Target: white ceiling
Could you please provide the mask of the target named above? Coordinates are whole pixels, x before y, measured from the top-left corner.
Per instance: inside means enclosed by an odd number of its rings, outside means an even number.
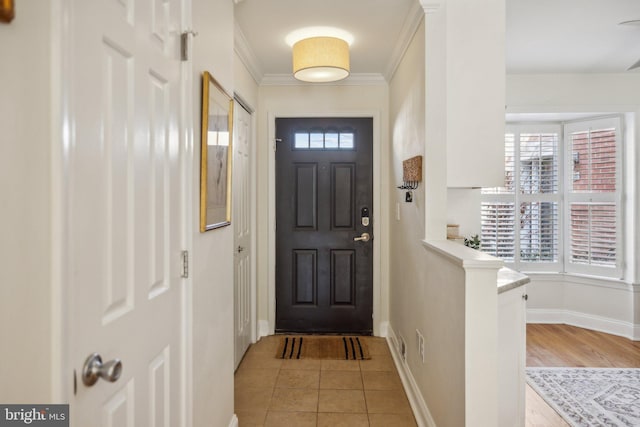
[[[623,21],[640,19],[640,0],[507,0],[506,53],[508,73],[543,73],[556,72],[565,73],[624,72],[640,58],[640,25],[617,25]]]
[[[235,8],[237,49],[255,77],[285,76],[291,74],[291,50],[284,38],[292,31],[309,26],[332,26],[349,32],[355,37],[351,49],[351,75],[380,75],[388,78],[423,13],[416,0],[237,0]],[[623,72],[640,58],[640,25],[617,25],[623,21],[640,19],[640,0],[507,0],[506,45],[506,60],[508,73],[542,73]],[[629,72],[638,73],[640,69]]]

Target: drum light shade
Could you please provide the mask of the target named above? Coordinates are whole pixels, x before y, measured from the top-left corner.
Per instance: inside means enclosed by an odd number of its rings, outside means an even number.
[[[341,39],[333,37],[311,37],[299,41],[293,45],[293,74],[296,79],[307,82],[329,82],[341,80],[349,76],[350,71],[349,56],[349,46],[347,42]]]

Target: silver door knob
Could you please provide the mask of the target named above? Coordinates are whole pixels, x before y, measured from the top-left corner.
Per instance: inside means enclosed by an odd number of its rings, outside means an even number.
[[[356,237],[352,240],[356,241],[360,241],[367,242],[370,240],[370,236],[369,233],[365,232],[358,237]]]
[[[87,386],[91,386],[97,382],[99,378],[101,378],[110,382],[114,382],[118,380],[122,371],[122,362],[118,359],[114,359],[110,361],[103,363],[99,353],[93,353],[87,358],[83,367],[82,378],[83,383]]]

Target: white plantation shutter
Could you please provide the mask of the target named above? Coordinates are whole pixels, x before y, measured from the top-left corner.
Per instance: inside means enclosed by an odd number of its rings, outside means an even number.
[[[571,123],[566,126],[565,137],[568,162],[567,166],[571,172],[567,176],[567,254],[566,271],[615,277],[621,277],[621,258],[620,254],[621,242],[620,201],[621,197],[620,154],[620,118],[610,118],[599,120]]]
[[[481,249],[486,252],[503,259],[506,261],[514,261],[515,247],[515,204],[512,202],[503,203],[497,202],[483,202],[481,207],[482,223],[481,228]]]
[[[519,190],[520,212],[519,233],[520,259],[521,263],[559,263],[559,204],[560,200],[559,189],[559,141],[560,129],[556,128],[551,132],[523,132],[519,134]]]
[[[616,208],[615,204],[599,204],[571,203],[570,208],[570,216],[571,220],[570,227],[570,256],[571,262],[576,264],[615,267],[617,246]]]
[[[509,126],[505,139],[505,187],[483,189],[481,210],[482,220],[482,231],[481,246],[482,250],[513,263],[517,269],[536,270],[560,270],[559,261],[560,200],[559,147],[560,125],[522,126]]]
[[[557,193],[559,186],[558,163],[558,147],[559,133],[521,133],[519,138],[520,186],[521,193],[526,194]]]
[[[558,202],[529,202],[520,204],[520,258],[522,262],[557,262],[559,255],[558,247],[559,239],[559,230],[558,223],[559,219]]]
[[[516,173],[515,166],[515,133],[505,133],[505,185],[501,187],[482,189],[484,199],[481,205],[481,250],[508,261],[514,262],[515,250],[515,205],[514,201]]]

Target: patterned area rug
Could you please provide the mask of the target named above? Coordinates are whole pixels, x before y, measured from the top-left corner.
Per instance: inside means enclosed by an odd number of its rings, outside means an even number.
[[[346,336],[283,336],[276,355],[277,358],[288,359],[325,359],[348,360],[365,360],[370,359],[368,348],[365,339],[360,337]]]
[[[640,369],[600,368],[527,368],[527,383],[573,427],[625,427],[640,426]]]

